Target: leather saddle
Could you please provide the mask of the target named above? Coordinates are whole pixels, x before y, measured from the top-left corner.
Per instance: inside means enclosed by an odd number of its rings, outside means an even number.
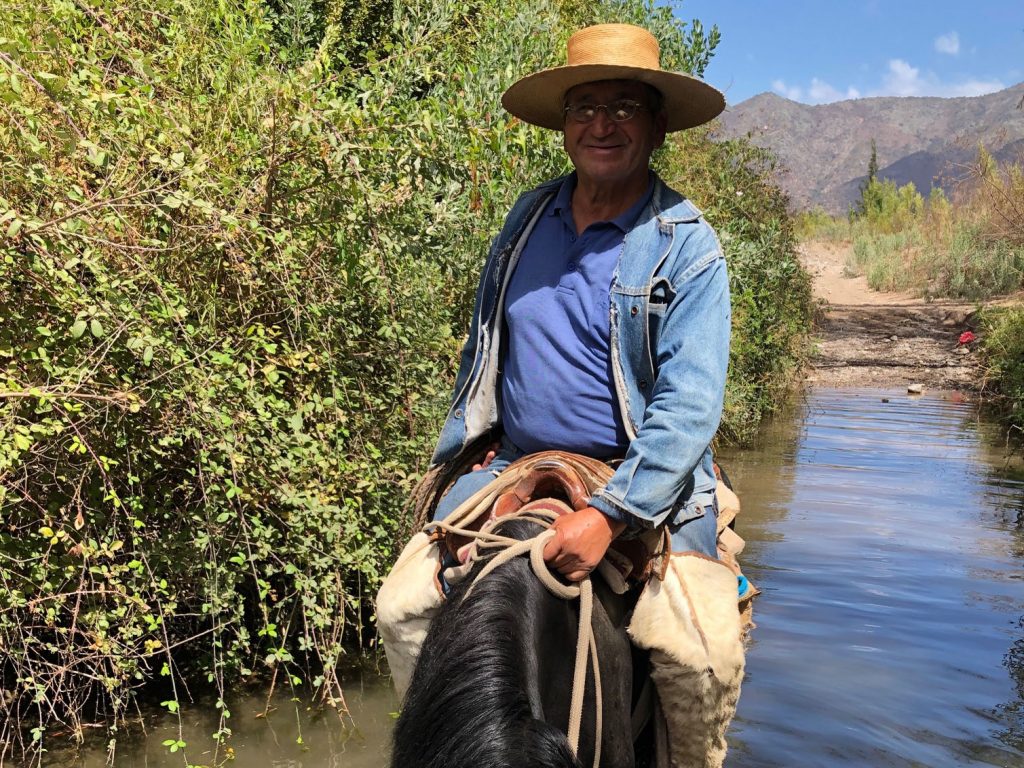
[[[445,521],[466,531],[480,531],[504,516],[524,510],[541,508],[563,514],[586,508],[594,492],[605,485],[614,470],[602,461],[563,451],[547,451],[526,456],[512,463],[487,486],[458,507]],[[651,576],[662,547],[661,535],[615,539],[604,559],[620,577],[622,582],[643,583]],[[434,535],[444,549],[457,559],[461,550],[470,544],[470,538],[453,531],[437,530]]]

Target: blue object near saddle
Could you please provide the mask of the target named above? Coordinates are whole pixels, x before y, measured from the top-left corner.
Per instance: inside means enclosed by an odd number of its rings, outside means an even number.
[[[750,583],[744,575],[741,574],[737,576],[738,586],[738,597],[743,598],[750,589],[751,587]]]

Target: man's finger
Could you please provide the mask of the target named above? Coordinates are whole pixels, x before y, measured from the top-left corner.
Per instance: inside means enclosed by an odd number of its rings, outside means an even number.
[[[473,465],[473,471],[478,471],[482,469],[486,469],[491,463],[496,456],[496,450],[489,450],[481,462]]]
[[[585,564],[581,562],[578,558],[568,553],[561,552],[548,562],[549,567],[553,568],[566,575],[570,571],[578,570],[585,567]]]
[[[562,546],[562,536],[559,530],[555,529],[555,535],[546,543],[542,554],[545,561],[550,563],[561,554]]]
[[[576,570],[569,573],[560,572],[566,579],[573,582],[577,582],[581,581],[589,575],[590,571],[584,570]]]

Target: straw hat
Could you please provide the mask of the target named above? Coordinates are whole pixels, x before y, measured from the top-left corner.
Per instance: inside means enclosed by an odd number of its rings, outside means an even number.
[[[528,123],[560,131],[564,126],[563,103],[565,94],[574,86],[594,81],[620,79],[641,81],[654,87],[663,95],[665,112],[668,119],[667,130],[671,132],[693,127],[710,121],[725,108],[723,93],[691,75],[662,70],[660,66],[660,47],[653,35],[644,29],[628,24],[602,24],[587,27],[573,34],[568,43],[567,65],[548,69],[526,76],[512,85],[502,96],[502,103],[506,110]]]

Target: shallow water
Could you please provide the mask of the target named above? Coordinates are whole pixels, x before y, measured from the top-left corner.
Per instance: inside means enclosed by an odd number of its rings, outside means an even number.
[[[887,403],[877,390],[812,391],[792,422],[777,423],[759,450],[735,454],[728,463],[745,508],[740,528],[749,543],[743,562],[764,593],[755,606],[756,621],[737,721],[732,732],[729,766],[1024,766],[1024,477],[1019,458],[1009,461],[996,429],[978,420],[972,406],[949,399],[892,393]]]
[[[979,419],[973,406],[942,396],[913,397],[874,390],[812,390],[805,400],[766,429],[757,448],[720,455],[744,504],[737,530],[747,539],[744,568],[760,589],[742,696],[730,737],[729,768],[1024,766],[1024,471],[1019,456],[1011,456],[997,429]],[[387,742],[397,705],[387,685],[370,673],[351,680],[345,690],[354,728],[332,714],[314,716],[303,704],[279,696],[268,718],[254,716],[265,708],[263,696],[232,701],[233,767],[372,767],[386,765]],[[161,741],[177,735],[176,725],[165,719],[151,722],[148,739],[118,745],[114,764],[122,768],[183,766],[181,754],[169,755]],[[184,717],[190,763],[212,763],[209,735],[217,728],[212,709],[191,708]],[[47,763],[100,768],[106,756],[101,748],[71,762]]]

